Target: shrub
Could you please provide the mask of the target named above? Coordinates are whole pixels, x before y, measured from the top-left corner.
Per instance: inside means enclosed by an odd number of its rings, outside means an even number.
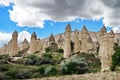
[[[31,74],[31,72],[26,70],[22,70],[18,71],[18,72],[15,76],[15,78],[20,79],[26,79],[30,78]]]
[[[57,71],[55,67],[50,65],[51,66],[47,66],[45,69],[44,74],[46,76],[53,76],[57,74]]]
[[[87,63],[85,63],[83,58],[80,58],[76,56],[74,56],[72,57],[62,65],[61,72],[62,70],[62,74],[71,74],[75,73],[78,74],[82,74],[88,71],[88,67]]]
[[[51,48],[50,47],[46,47],[48,48],[45,48],[45,52],[51,52]]]
[[[38,71],[42,76],[44,74],[46,66],[41,66],[38,70]]]
[[[119,67],[120,63],[120,46],[116,43],[115,42],[114,47],[115,52],[114,55],[112,57],[112,62],[111,69],[113,72],[118,64]]]
[[[6,62],[10,61],[10,56],[7,54],[3,54],[5,55],[0,55],[0,60],[4,60],[2,61]]]
[[[0,72],[4,71],[8,71],[7,65],[6,67],[4,66],[0,66]]]
[[[18,70],[11,70],[9,71],[8,72],[7,70],[6,75],[12,77],[10,78],[15,78],[15,76],[18,72]]]
[[[40,65],[41,61],[40,63],[41,59],[41,58],[35,55],[30,55],[25,59],[24,64],[31,65]]]
[[[58,48],[56,52],[61,53],[63,53],[65,51],[61,48],[59,48],[59,50]]]
[[[49,53],[43,53],[43,57],[47,57],[51,59],[52,57],[52,53],[51,53],[47,52]]]
[[[10,76],[5,75],[7,74],[0,73],[0,80],[10,80]]]
[[[9,76],[11,77],[9,78],[16,79],[25,79],[30,78],[30,77],[32,73],[30,71],[23,69],[25,70],[11,70],[6,72],[6,75]]]

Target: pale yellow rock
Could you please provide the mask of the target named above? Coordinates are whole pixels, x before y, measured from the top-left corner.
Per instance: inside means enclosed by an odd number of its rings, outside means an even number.
[[[77,29],[76,29],[74,33],[75,37],[74,44],[74,53],[81,51],[80,50],[80,44],[79,37],[79,33]]]
[[[31,36],[30,45],[29,54],[32,54],[36,52],[37,50],[37,36],[35,32],[33,32]]]
[[[85,26],[84,25],[81,31],[81,52],[86,53],[88,52],[87,46],[87,42],[88,32]]]
[[[71,52],[71,47],[70,43],[71,39],[71,27],[69,23],[66,27],[65,32],[65,37],[64,50],[64,58],[68,58],[72,55]]]
[[[9,44],[10,50],[10,56],[16,56],[14,55],[18,54],[18,40],[17,42],[18,35],[17,31],[14,31],[12,35],[12,39],[10,45]]]

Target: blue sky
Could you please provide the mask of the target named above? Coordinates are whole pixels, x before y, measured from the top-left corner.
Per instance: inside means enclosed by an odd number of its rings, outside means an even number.
[[[43,38],[47,37],[52,33],[54,34],[63,33],[65,28],[68,23],[72,24],[71,25],[72,30],[74,31],[76,29],[81,30],[81,28],[85,25],[89,31],[93,31],[96,32],[100,30],[100,29],[103,25],[102,18],[98,20],[89,19],[83,20],[79,18],[77,18],[71,21],[60,22],[58,21],[46,20],[44,21],[45,25],[44,23],[44,28],[34,27],[32,27],[32,28],[28,26],[24,26],[22,27],[17,25],[17,23],[10,20],[9,14],[8,10],[12,10],[12,6],[14,5],[11,5],[6,7],[4,6],[0,7],[0,31],[8,33],[12,33],[13,32],[16,30],[19,32],[24,31],[28,31],[31,35],[34,30],[38,36],[38,37]]]
[[[21,41],[26,37],[29,41],[30,37],[30,34],[32,34],[32,32],[36,32],[36,33],[39,38],[43,38],[47,37],[52,33],[55,35],[60,33],[64,33],[65,28],[68,23],[72,24],[71,25],[72,31],[73,31],[76,29],[81,30],[81,29],[84,25],[87,27],[88,31],[98,32],[104,24],[106,26],[108,31],[112,28],[114,32],[120,32],[120,23],[118,20],[120,19],[120,15],[115,12],[118,11],[119,13],[120,7],[118,4],[117,8],[113,5],[116,5],[118,0],[110,0],[116,2],[111,4],[114,4],[112,5],[108,5],[109,1],[107,2],[103,0],[93,0],[93,2],[92,2],[88,0],[47,0],[33,0],[35,1],[26,0],[24,3],[24,0],[3,0],[1,1],[0,2],[0,42],[0,46],[8,42],[11,38],[10,34],[11,35],[16,29],[18,31],[19,35],[19,41]]]

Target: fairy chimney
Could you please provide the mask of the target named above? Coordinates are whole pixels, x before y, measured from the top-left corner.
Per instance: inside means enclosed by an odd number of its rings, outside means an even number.
[[[51,34],[49,38],[49,42],[55,42],[55,39],[52,33]]]
[[[101,71],[110,71],[110,68],[112,64],[112,56],[114,52],[114,32],[112,30],[108,33],[104,32],[106,31],[102,32],[102,31],[99,32],[101,33],[101,32],[105,34],[101,34],[103,35],[100,34],[100,35],[101,39],[100,40],[100,45],[99,54],[101,62]],[[104,27],[104,29],[105,29],[105,28]]]
[[[87,53],[87,42],[88,32],[85,26],[84,25],[81,31],[81,52],[86,53]]]
[[[31,36],[30,45],[30,51],[29,49],[30,53],[29,51],[30,55],[31,53],[35,53],[37,50],[37,36],[35,32],[33,32]]]
[[[64,44],[64,39],[63,39],[61,34],[60,33],[58,40],[57,39],[58,46],[59,48],[63,48]]]
[[[64,58],[68,58],[72,55],[71,52],[71,47],[70,43],[71,39],[71,27],[69,23],[66,27],[65,32],[65,37],[64,50]]]
[[[19,49],[24,50],[29,48],[29,44],[26,38],[25,38],[21,45],[21,48]]]
[[[74,43],[74,53],[76,53],[80,51],[80,44],[79,37],[79,33],[77,29],[76,29],[74,33],[75,37],[74,40],[75,38]]]
[[[12,39],[10,44],[12,45],[8,47],[12,47],[10,49],[10,56],[15,56],[18,52],[18,40],[17,42],[18,35],[17,31],[14,31],[12,35]]]

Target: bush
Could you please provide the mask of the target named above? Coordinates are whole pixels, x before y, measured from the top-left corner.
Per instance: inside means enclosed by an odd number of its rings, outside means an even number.
[[[6,75],[11,77],[9,78],[16,79],[25,79],[30,78],[31,74],[31,72],[26,70],[11,70],[5,73],[7,74]]]
[[[52,53],[43,53],[43,57],[47,57],[51,59],[52,57]]]
[[[5,55],[0,55],[0,60],[4,60],[2,61],[6,62],[10,61],[10,56],[7,54],[3,54]]]
[[[24,64],[31,65],[40,65],[41,58],[35,55],[30,55],[25,59]]]
[[[83,58],[79,58],[78,56],[74,56],[72,57],[62,65],[61,72],[62,70],[62,74],[71,74],[75,73],[78,74],[82,74],[88,71],[88,67],[87,63],[85,63]]]
[[[46,47],[48,48],[45,48],[45,52],[51,52],[51,48],[50,47]]]
[[[120,46],[116,43],[115,42],[114,47],[115,52],[114,55],[112,57],[112,61],[111,70],[114,71],[117,65],[120,66]]]
[[[61,48],[59,48],[59,50],[58,48],[56,52],[61,53],[63,53],[65,51]]]
[[[47,76],[53,76],[57,74],[57,69],[53,66],[47,66],[45,69],[44,75]]]
[[[10,80],[10,77],[2,73],[0,73],[0,80]]]
[[[4,66],[0,66],[0,72],[4,71],[8,71],[8,68]]]
[[[39,72],[41,76],[52,76],[57,75],[57,69],[55,68],[56,67],[48,64],[47,65],[43,65],[39,67],[36,71],[37,72]]]
[[[7,71],[6,74],[8,76],[10,76],[10,78],[15,78],[15,76],[18,72],[18,70],[9,70],[11,71]]]
[[[29,71],[24,70],[20,70],[15,76],[15,78],[20,79],[26,79],[30,78],[31,74],[31,72]]]

